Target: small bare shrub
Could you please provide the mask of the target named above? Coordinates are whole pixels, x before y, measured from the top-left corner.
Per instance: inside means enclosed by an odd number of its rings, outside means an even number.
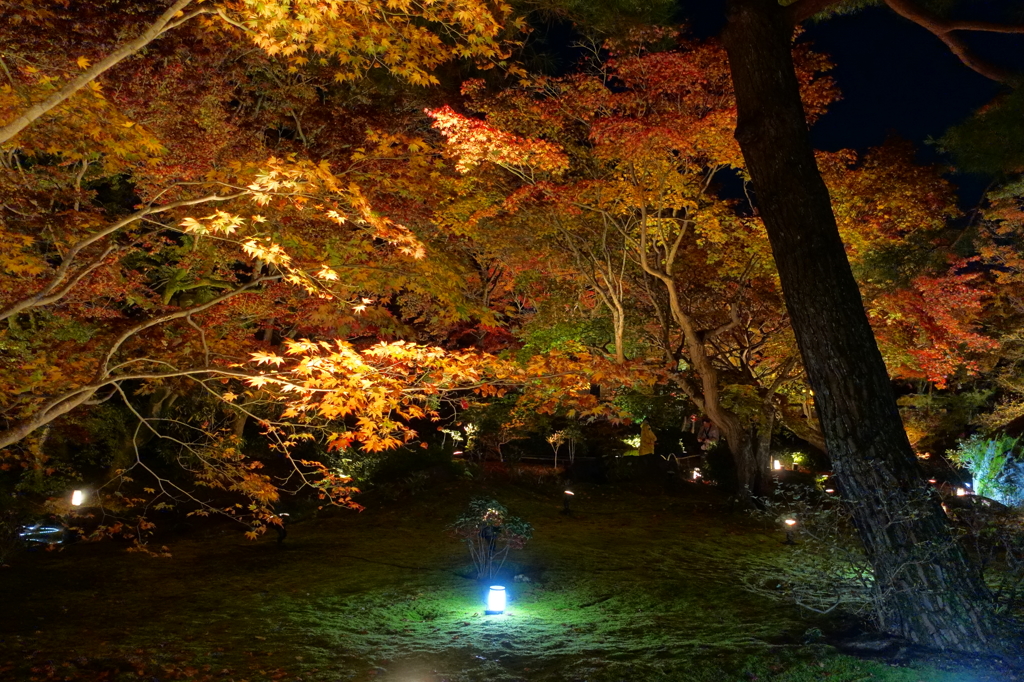
[[[478,498],[471,501],[467,509],[450,528],[451,534],[464,542],[468,549],[476,572],[477,579],[491,579],[500,571],[511,549],[521,549],[532,536],[533,529],[531,525],[518,517],[511,516],[505,507],[493,499]]]

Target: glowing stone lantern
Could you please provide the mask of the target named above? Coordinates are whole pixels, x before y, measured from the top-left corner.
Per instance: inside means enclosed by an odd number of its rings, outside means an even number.
[[[696,481],[702,478],[702,474],[698,468],[694,468],[692,471],[692,480]]]
[[[83,490],[76,489],[72,492],[71,501],[71,506],[80,506],[83,504],[85,495]]]
[[[794,545],[796,544],[793,538],[793,532],[797,523],[796,519],[791,518],[784,519],[786,538],[783,544],[790,545]]]
[[[773,470],[780,470],[782,469],[782,465],[780,461],[781,460],[776,459],[774,460],[773,461],[773,467],[772,465]]]
[[[962,487],[958,487],[956,490],[956,496],[965,496],[967,493],[966,489]]]
[[[506,591],[504,586],[494,585],[489,588],[487,599],[487,608],[485,613],[489,615],[499,615],[504,612],[506,605]]]
[[[570,507],[573,496],[574,498],[574,493],[569,490],[565,490],[563,494],[563,513],[569,514],[571,511]]]

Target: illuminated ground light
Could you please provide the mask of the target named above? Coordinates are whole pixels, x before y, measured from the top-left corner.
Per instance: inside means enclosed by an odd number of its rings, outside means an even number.
[[[777,460],[773,460],[773,470],[780,470],[782,469],[782,465],[780,461],[780,460],[775,459]]]
[[[784,521],[786,538],[783,544],[790,545],[796,544],[793,537],[793,532],[797,523],[796,519],[792,518],[786,518]]]
[[[71,498],[71,505],[76,506],[80,506],[83,504],[85,495],[83,490],[73,490]]]
[[[487,608],[485,613],[489,615],[499,615],[504,612],[506,605],[506,590],[504,586],[490,586],[487,597]]]

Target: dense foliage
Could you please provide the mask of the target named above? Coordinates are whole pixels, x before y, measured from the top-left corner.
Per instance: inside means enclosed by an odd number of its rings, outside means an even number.
[[[299,1],[135,3],[34,0],[2,9],[4,83],[0,87],[0,321],[0,440],[4,487],[29,506],[51,497],[50,510],[65,514],[72,487],[90,488],[91,531],[143,538],[155,512],[228,513],[255,534],[274,524],[284,494],[306,489],[322,502],[353,506],[352,458],[439,439],[436,422],[473,439],[473,455],[503,457],[502,445],[518,440],[543,444],[560,433],[644,419],[641,403],[671,400],[662,428],[679,429],[678,414],[707,413],[723,432],[742,486],[765,487],[772,441],[784,431],[821,448],[822,437],[762,225],[735,139],[735,98],[721,45],[648,25],[590,45],[581,63],[556,76],[516,65],[525,25],[511,6],[474,0],[376,3]],[[977,421],[996,431],[1021,414],[1018,365],[1020,191],[1011,181],[994,188],[982,210],[965,219],[939,169],[915,165],[909,146],[894,141],[879,149],[819,154],[844,239],[890,372],[901,390],[909,433],[920,449],[943,450]],[[807,116],[812,124],[839,95],[826,58],[798,40],[795,53]]]

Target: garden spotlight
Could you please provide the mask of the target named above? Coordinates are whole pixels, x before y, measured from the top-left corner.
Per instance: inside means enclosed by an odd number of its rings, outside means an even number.
[[[85,495],[83,490],[77,489],[72,492],[71,499],[71,506],[80,506],[83,504]]]
[[[793,532],[795,527],[797,523],[796,519],[792,518],[788,518],[784,520],[786,536],[786,539],[783,544],[792,545],[796,544],[793,538]]]
[[[780,461],[781,460],[776,459],[774,460],[773,461],[773,470],[780,470],[782,469],[782,465]]]
[[[563,512],[568,514],[571,510],[570,509],[570,505],[571,501],[574,496],[573,492],[569,490],[565,490],[563,496]]]
[[[487,608],[485,612],[488,615],[499,615],[504,612],[506,604],[506,591],[504,586],[494,585],[489,588],[487,599]]]

